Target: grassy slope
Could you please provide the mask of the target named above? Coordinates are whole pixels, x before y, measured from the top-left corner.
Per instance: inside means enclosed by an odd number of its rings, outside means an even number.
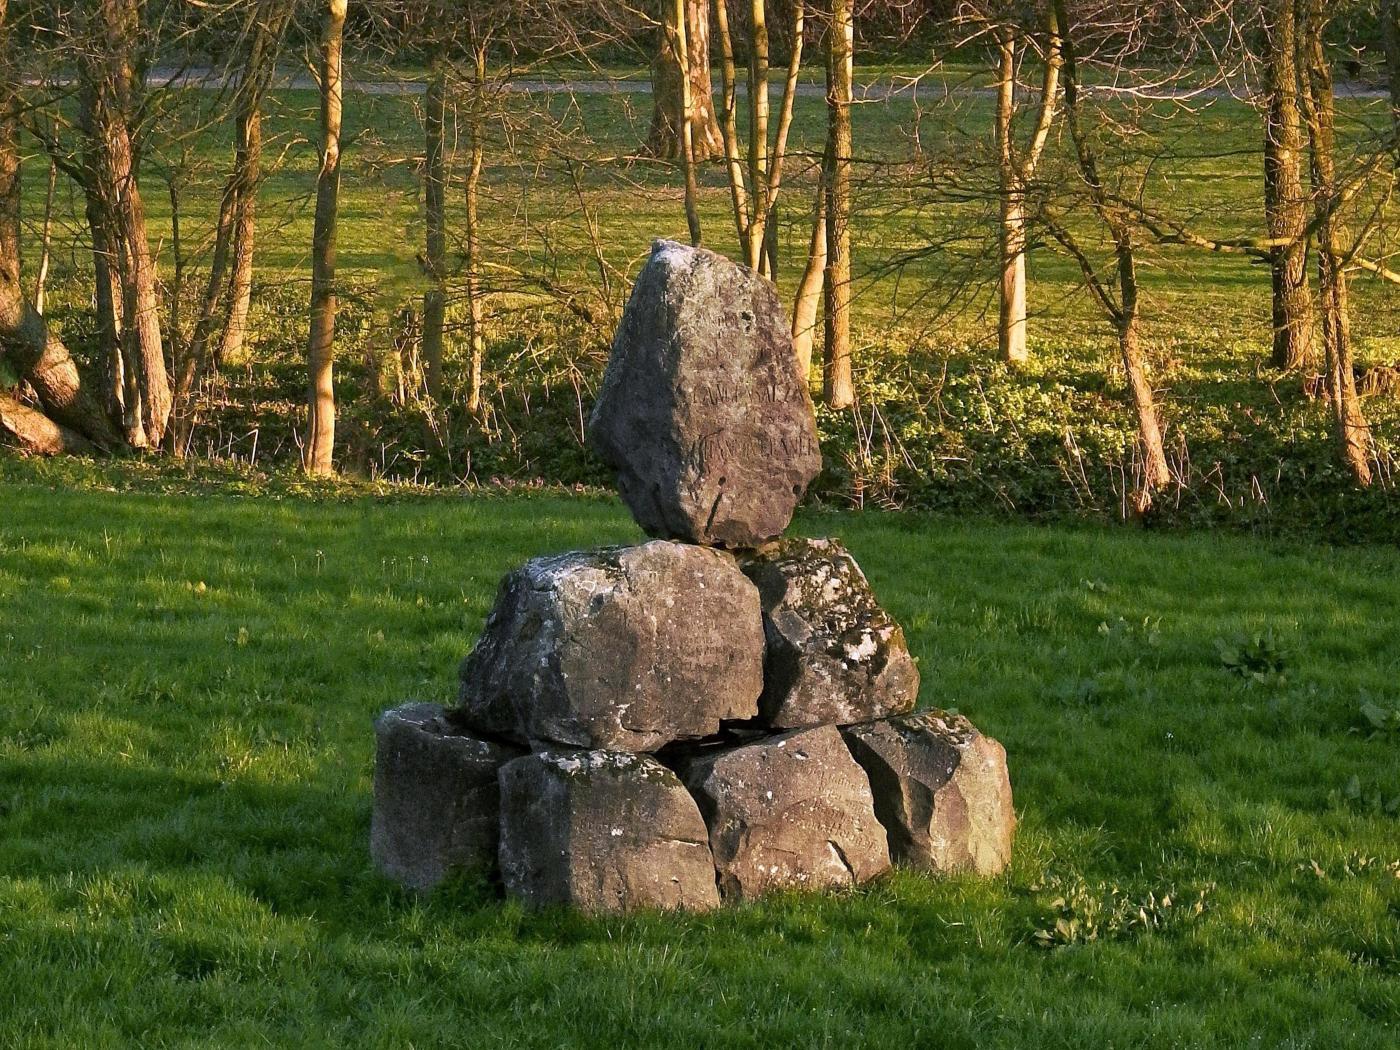
[[[805,515],[802,531],[845,535],[922,661],[924,703],[956,706],[1008,745],[1022,823],[1013,870],[988,884],[901,875],[843,899],[784,899],[704,917],[591,920],[562,914],[531,915],[466,885],[420,906],[373,875],[366,853],[372,715],[405,697],[445,698],[503,571],[532,554],[637,537],[614,503],[550,497],[327,502],[62,490],[12,479],[0,501],[0,1046],[272,1045],[1065,1047],[1308,1046],[1375,1048],[1395,1039],[1400,1010],[1400,835],[1369,795],[1400,796],[1396,740],[1351,733],[1363,696],[1397,704],[1393,611],[1400,598],[1400,556],[1389,548],[1334,550],[1114,531],[1033,529],[873,515]],[[1213,640],[1266,627],[1292,652],[1286,683],[1248,685],[1222,669]],[[1048,951],[1033,945],[1062,895],[1092,941]],[[1165,894],[1175,901],[1159,929],[1144,930],[1125,916]]]

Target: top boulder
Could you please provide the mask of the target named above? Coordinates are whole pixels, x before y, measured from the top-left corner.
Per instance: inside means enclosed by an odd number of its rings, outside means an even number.
[[[781,534],[821,463],[811,399],[794,354],[789,327],[773,284],[713,252],[659,240],[636,282],[619,327],[588,433],[593,449],[618,472],[619,489],[639,525],[652,536],[731,548],[754,547]]]

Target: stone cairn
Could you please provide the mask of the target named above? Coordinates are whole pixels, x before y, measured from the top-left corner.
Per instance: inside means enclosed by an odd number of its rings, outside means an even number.
[[[372,853],[379,870],[407,887],[425,892],[463,868],[496,872],[507,893],[534,904],[564,904],[595,911],[665,908],[705,909],[783,889],[858,886],[899,862],[932,872],[997,873],[1008,863],[1015,820],[1004,749],[956,713],[914,712],[920,677],[899,626],[881,609],[855,560],[837,541],[780,538],[821,463],[812,405],[776,291],[768,281],[714,253],[661,240],[639,276],[621,323],[589,429],[590,444],[617,472],[621,494],[650,543],[537,558],[505,577],[480,641],[463,665],[457,705],[410,704],[378,718]]]

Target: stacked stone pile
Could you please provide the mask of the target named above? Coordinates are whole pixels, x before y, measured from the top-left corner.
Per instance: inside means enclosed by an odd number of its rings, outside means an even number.
[[[626,307],[588,433],[593,447],[616,470],[622,497],[651,540],[643,544],[538,558],[506,576],[477,646],[464,663],[456,706],[409,704],[378,719],[372,853],[382,871],[407,886],[426,891],[460,869],[483,868],[498,873],[507,893],[529,901],[608,911],[648,907],[702,909],[791,887],[830,888],[859,885],[900,862],[935,872],[996,873],[1008,862],[1014,821],[1004,750],[960,716],[937,711],[914,713],[920,678],[900,628],[878,604],[855,559],[835,540],[782,539],[794,509],[821,465],[812,407],[775,289],[769,282],[711,252],[657,242]]]

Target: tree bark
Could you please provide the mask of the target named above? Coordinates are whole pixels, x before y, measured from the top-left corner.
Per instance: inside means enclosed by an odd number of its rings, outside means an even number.
[[[122,328],[120,341],[125,377],[125,419],[128,444],[135,448],[156,447],[161,442],[172,407],[172,395],[165,361],[155,266],[148,239],[146,217],[138,180],[137,149],[131,121],[138,108],[134,96],[142,80],[132,67],[141,28],[138,0],[95,0],[86,48],[80,67],[84,120],[94,192],[101,215],[105,249],[120,278]]]
[[[96,451],[95,447],[80,434],[55,422],[47,416],[23,404],[7,393],[0,391],[0,436],[7,436],[24,451],[33,454],[49,456],[64,454],[89,454]]]
[[[428,395],[436,401],[442,397],[444,331],[446,312],[446,232],[445,211],[446,173],[444,147],[447,93],[447,64],[443,55],[437,52],[431,62],[431,74],[425,102],[424,126],[425,138],[425,166],[424,185],[426,240],[426,275],[430,283],[423,300],[423,330],[422,339],[425,379]]]
[[[251,305],[255,253],[257,192],[261,184],[262,124],[260,95],[258,100],[247,105],[238,118],[234,176],[238,183],[238,192],[234,204],[231,255],[227,302],[222,336],[214,360],[216,366],[237,359],[242,353],[247,339],[247,321]]]
[[[723,142],[713,100],[710,65],[710,0],[684,0],[684,25],[687,44],[686,63],[688,84],[680,77],[681,65],[674,44],[677,18],[672,0],[662,0],[662,22],[659,51],[653,66],[653,112],[648,139],[648,152],[662,160],[679,160],[681,155],[681,118],[686,111],[685,90],[689,92],[693,158],[698,162],[723,154]]]
[[[848,408],[855,403],[852,373],[850,321],[851,281],[850,239],[852,136],[851,122],[854,28],[851,0],[831,0],[830,10],[831,22],[827,31],[827,137],[823,174],[826,196],[826,259],[824,299],[824,359],[823,388],[826,405],[838,409]]]
[[[312,251],[312,279],[307,359],[309,378],[308,401],[309,415],[303,466],[308,474],[319,476],[333,475],[336,414],[334,383],[335,326],[337,306],[335,284],[343,86],[342,51],[348,0],[326,0],[320,56],[321,140],[321,162],[318,175]]]
[[[1028,336],[1027,233],[1026,196],[1054,121],[1062,59],[1059,23],[1053,6],[1047,12],[1044,27],[1044,58],[1035,125],[1024,153],[1017,148],[1014,135],[1016,104],[1016,77],[1018,53],[1027,51],[1020,29],[1007,24],[996,28],[999,50],[998,83],[995,129],[999,183],[999,266],[1000,274],[998,340],[1000,357],[1011,366],[1029,360]]]
[[[485,41],[474,41],[474,59],[470,81],[469,118],[470,144],[465,189],[465,210],[464,281],[467,312],[467,340],[469,357],[467,403],[468,410],[474,414],[481,412],[485,348],[483,291],[481,285],[481,255],[479,197],[485,159],[486,48]]]
[[[44,319],[24,297],[21,281],[21,195],[19,137],[20,103],[11,52],[5,0],[0,0],[0,355],[35,392],[46,413],[52,417],[48,431],[29,418],[37,413],[15,401],[10,414],[14,436],[27,443],[48,441],[46,451],[65,451],[79,444],[66,438],[54,444],[55,434],[78,431],[112,449],[122,442],[100,405],[95,404],[83,386],[79,369],[63,343],[50,335]],[[84,451],[93,447],[83,441]]]
[[[1065,0],[1054,0],[1054,15],[1059,29],[1063,64],[1065,119],[1074,148],[1074,156],[1095,214],[1113,240],[1117,271],[1118,295],[1116,303],[1082,258],[1081,263],[1086,278],[1115,325],[1129,394],[1138,423],[1142,473],[1134,501],[1138,514],[1145,514],[1152,504],[1154,493],[1169,484],[1171,476],[1165,454],[1155,398],[1140,345],[1140,294],[1131,220],[1116,208],[1104,185],[1096,152],[1083,126],[1080,110],[1080,85],[1076,49]]]
[[[1025,261],[1026,235],[1023,196],[1015,165],[1012,137],[1015,100],[1016,38],[1011,30],[1004,28],[1000,34],[997,102],[995,124],[999,161],[1000,193],[1000,252],[999,347],[1002,360],[1010,364],[1020,364],[1028,360],[1026,270]]]
[[[1299,58],[1305,82],[1300,104],[1308,133],[1318,255],[1319,282],[1326,369],[1326,384],[1334,418],[1334,431],[1342,460],[1359,486],[1371,484],[1372,443],[1369,427],[1363,415],[1357,394],[1350,342],[1348,288],[1336,202],[1339,194],[1335,166],[1335,111],[1331,68],[1325,53],[1323,36],[1328,17],[1328,0],[1299,0],[1298,15]]]
[[[47,283],[51,260],[54,206],[57,186],[58,167],[56,163],[51,159],[48,166],[48,175],[41,232],[41,255],[35,282],[34,296],[33,300],[36,312],[44,314]]]
[[[1314,306],[1307,273],[1307,209],[1303,183],[1303,124],[1299,105],[1295,0],[1270,0],[1266,43],[1265,82],[1267,98],[1264,152],[1264,197],[1269,238],[1293,238],[1292,243],[1271,249],[1272,311],[1273,330],[1272,361],[1276,367],[1291,370],[1306,366],[1313,355]]]
[[[792,329],[794,348],[804,382],[810,380],[814,344],[823,287],[824,270],[827,256],[826,239],[826,197],[824,185],[818,185],[814,210],[813,223],[806,264],[794,301]]]
[[[1143,475],[1138,490],[1136,509],[1141,515],[1150,508],[1153,493],[1167,486],[1172,478],[1166,458],[1154,393],[1139,342],[1139,287],[1137,278],[1135,253],[1130,231],[1124,230],[1114,234],[1120,238],[1117,250],[1118,262],[1120,314],[1117,323],[1120,353],[1127,383],[1138,424]]]

